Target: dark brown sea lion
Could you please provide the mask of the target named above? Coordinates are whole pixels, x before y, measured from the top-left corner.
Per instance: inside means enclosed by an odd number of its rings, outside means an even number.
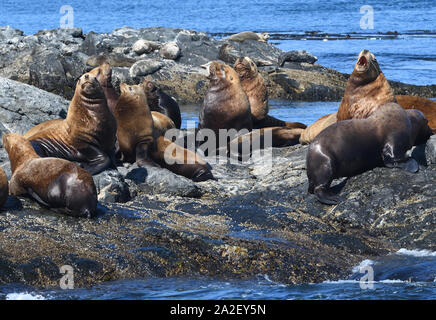
[[[405,154],[413,145],[425,142],[432,133],[423,114],[417,110],[405,110],[399,105],[395,103],[389,103],[376,110],[368,119],[356,119],[340,121],[324,129],[310,145],[306,160],[307,174],[309,182],[308,193],[314,193],[318,200],[325,204],[335,204],[339,203],[339,198],[331,192],[330,185],[333,180],[340,177],[349,177],[357,175],[378,166],[395,167],[402,168],[411,172],[416,172],[419,168],[417,162]]]
[[[374,55],[367,50],[363,50],[359,55],[357,62],[351,75],[347,82],[346,89],[337,113],[337,120],[340,121],[350,119],[361,119],[366,118],[381,106],[389,102],[396,102],[393,91],[382,72]]]
[[[3,143],[5,148],[8,153],[11,165],[12,176],[10,182],[10,193],[13,195],[29,195],[42,205],[52,208],[57,208],[61,209],[70,215],[80,217],[91,217],[95,215],[97,206],[97,193],[92,177],[88,172],[72,162],[63,159],[55,158],[41,158],[37,155],[29,141],[17,134],[11,133],[3,135]]]
[[[108,106],[112,113],[113,113],[116,105],[119,98],[119,95],[114,88],[112,84],[112,71],[111,67],[108,63],[104,62],[101,65],[91,70],[89,74],[97,78],[104,91]]]
[[[220,47],[217,59],[222,61],[231,65],[235,65],[234,64],[238,58],[239,58],[240,54],[233,45],[232,45],[228,43],[225,43]]]
[[[116,120],[107,105],[105,95],[101,86],[95,77],[88,73],[81,76],[77,82],[74,96],[69,107],[66,119],[54,120],[42,123],[34,127],[23,136],[30,141],[38,154],[42,157],[56,157],[79,162],[82,167],[94,175],[113,165],[117,127]]]
[[[401,105],[405,109],[416,109],[422,111],[425,116],[429,122],[429,126],[436,134],[436,101],[420,97],[412,96],[400,95],[396,96],[397,103]]]
[[[251,131],[252,127],[252,123],[249,100],[241,85],[239,77],[235,70],[230,66],[214,61],[209,65],[209,78],[210,86],[205,95],[203,104],[199,116],[199,129],[207,128],[212,130],[218,135],[219,129],[235,129],[238,131],[245,129]]]
[[[9,193],[8,180],[8,179],[3,169],[1,167],[0,170],[0,209],[5,204],[8,198]]]
[[[117,157],[123,162],[127,162],[132,163],[136,161],[139,165],[150,163],[149,156],[149,147],[154,143],[153,128],[153,120],[144,91],[140,85],[128,85],[123,83],[120,87],[121,91],[121,95],[114,110],[114,115],[117,122],[117,136],[118,144]]]
[[[180,129],[181,125],[181,115],[179,106],[175,100],[164,92],[159,88],[152,82],[145,79],[142,84],[141,84],[145,92],[149,106],[151,111],[156,111],[161,113],[165,115],[171,119],[174,123],[177,129]]]
[[[211,171],[210,165],[203,160],[198,154],[182,147],[161,136],[156,138],[152,153],[151,154],[153,160],[161,166],[175,173],[188,178],[196,182],[204,181],[212,179],[215,179]]]
[[[259,72],[257,67],[254,61],[248,57],[239,57],[234,64],[234,69],[239,75],[242,87],[248,98],[250,103],[250,108],[252,116],[253,128],[257,128],[274,127],[278,126],[282,127],[299,128],[306,128],[306,125],[296,122],[291,123],[280,120],[268,115],[269,108],[268,105],[268,94],[264,79]]]

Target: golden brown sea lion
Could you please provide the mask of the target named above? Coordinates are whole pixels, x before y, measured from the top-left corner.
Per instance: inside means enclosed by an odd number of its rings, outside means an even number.
[[[412,96],[400,95],[396,96],[397,103],[401,105],[405,109],[416,109],[422,111],[425,116],[429,122],[429,126],[436,134],[436,101],[420,97]]]
[[[399,105],[395,103],[388,103],[376,110],[372,115],[365,119],[356,119],[340,121],[326,128],[310,144],[306,160],[307,174],[309,181],[308,193],[314,193],[318,200],[325,204],[338,204],[339,198],[331,192],[330,187],[332,180],[341,177],[350,177],[364,172],[378,166],[397,167],[412,172],[418,171],[419,167],[416,161],[405,154],[413,145],[425,142],[432,133],[422,112],[415,110],[405,110]]]
[[[183,176],[197,182],[204,181],[211,179],[215,179],[210,169],[209,164],[204,161],[198,154],[182,147],[161,136],[156,138],[154,146],[151,155],[154,161],[163,167],[175,173]]]
[[[8,179],[3,169],[1,167],[0,170],[0,209],[5,204],[8,198],[9,193],[8,180]]]
[[[81,166],[92,174],[96,174],[113,165],[113,159],[115,146],[117,125],[114,117],[107,105],[105,95],[101,86],[95,77],[88,73],[81,76],[77,82],[74,96],[69,107],[66,119],[54,120],[42,123],[34,127],[23,136],[30,141],[38,154],[42,157],[56,157],[79,162]]]
[[[351,75],[347,82],[346,89],[337,113],[337,120],[340,121],[350,119],[361,119],[366,118],[381,106],[389,102],[396,102],[393,91],[382,72],[374,55],[367,50],[363,50],[359,55],[357,62]]]
[[[251,113],[253,118],[253,124],[265,118],[269,111],[268,102],[268,94],[264,79],[262,77],[258,71],[256,64],[248,57],[239,57],[236,61],[233,67],[239,76],[241,85],[249,100]]]
[[[145,92],[150,109],[152,111],[160,112],[170,118],[174,123],[177,129],[180,129],[181,125],[181,115],[179,106],[175,100],[164,92],[159,88],[152,82],[145,79],[142,84],[141,84]]]
[[[11,165],[12,176],[10,182],[10,193],[13,195],[23,195],[28,194],[38,202],[46,207],[63,209],[69,215],[80,217],[91,217],[95,215],[97,204],[97,193],[92,177],[88,172],[72,162],[63,159],[55,158],[40,158],[34,150],[30,142],[20,135],[13,133],[3,135],[3,143],[5,148],[8,153]]]
[[[118,100],[119,96],[112,85],[112,71],[111,67],[108,63],[104,62],[102,64],[95,68],[90,71],[89,74],[97,78],[104,91],[108,106],[112,113],[113,113]]]
[[[309,126],[301,133],[300,142],[302,144],[308,144],[313,141],[314,138],[323,130],[327,127],[337,122],[337,113],[332,113],[334,114],[329,114],[324,116],[320,118],[315,122]]]
[[[166,131],[176,128],[176,127],[173,121],[168,117],[160,112],[152,111],[151,113],[153,120],[154,134],[155,136],[159,136],[164,135]]]
[[[199,116],[199,129],[207,128],[213,130],[217,136],[220,129],[235,129],[238,131],[245,129],[251,131],[252,127],[252,123],[249,100],[241,85],[239,76],[233,68],[227,65],[214,61],[209,66],[209,78],[210,86],[205,95],[203,104]]]
[[[121,95],[114,110],[114,115],[117,122],[117,136],[118,144],[117,157],[123,162],[127,162],[132,163],[136,161],[140,166],[150,162],[149,157],[149,147],[154,143],[153,128],[153,120],[144,91],[140,85],[128,85],[123,83],[120,87],[121,91]]]

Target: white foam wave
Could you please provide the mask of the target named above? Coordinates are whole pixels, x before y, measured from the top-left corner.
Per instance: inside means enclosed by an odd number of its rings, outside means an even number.
[[[402,248],[399,250],[394,254],[400,255],[404,255],[418,257],[436,257],[436,251],[432,251],[424,249],[420,250],[418,249],[414,250],[410,250],[403,248]]]
[[[22,292],[24,293],[10,293],[6,295],[6,300],[46,300],[46,298],[40,295],[32,293]]]
[[[369,259],[365,259],[357,266],[353,267],[352,272],[355,273],[360,273],[361,268],[368,267],[366,266],[371,266],[375,264],[375,261]]]

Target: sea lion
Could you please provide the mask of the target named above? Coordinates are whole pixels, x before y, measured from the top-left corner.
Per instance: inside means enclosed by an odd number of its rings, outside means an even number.
[[[337,122],[337,112],[330,114],[324,116],[320,118],[315,122],[306,128],[302,133],[300,139],[300,143],[303,144],[308,144],[313,141],[318,134],[327,127]]]
[[[86,169],[93,175],[101,172],[111,166],[115,167],[113,161],[114,156],[117,126],[116,120],[107,105],[104,92],[96,77],[88,73],[80,77],[77,82],[74,96],[69,106],[66,119],[61,119],[44,122],[30,129],[24,136],[27,139],[31,142],[38,155],[42,157],[56,157],[79,162],[82,168]]]
[[[3,169],[1,167],[0,170],[0,209],[5,204],[8,198],[9,193],[8,180],[8,179]]]
[[[275,118],[267,114],[269,110],[268,103],[268,94],[264,79],[259,72],[255,63],[250,57],[239,57],[234,64],[234,70],[238,73],[242,87],[248,98],[250,103],[250,108],[252,116],[253,126],[254,129],[269,127],[277,127],[275,126],[294,128],[306,128],[306,125],[298,122],[286,122]]]
[[[304,50],[300,51],[294,50],[293,51],[289,51],[281,54],[280,55],[278,59],[278,64],[281,68],[282,67],[284,66],[285,62],[304,63],[314,64],[317,60],[317,57],[309,53]]]
[[[307,174],[309,182],[308,192],[314,194],[321,203],[328,204],[335,204],[339,203],[339,198],[331,192],[330,187],[332,180],[341,177],[349,177],[357,175],[378,166],[397,167],[412,172],[418,171],[419,167],[416,161],[405,154],[415,144],[424,142],[432,133],[423,114],[417,110],[405,110],[399,105],[395,103],[388,103],[379,108],[368,119],[356,119],[340,121],[324,129],[310,144],[306,159]]]
[[[429,126],[436,134],[436,101],[420,97],[413,96],[399,95],[395,96],[397,103],[401,105],[405,109],[416,109],[422,111],[425,116],[429,122]]]
[[[91,217],[95,215],[97,206],[97,191],[92,177],[88,172],[72,162],[63,159],[55,158],[40,158],[34,150],[30,142],[20,135],[13,133],[3,134],[3,143],[10,159],[12,175],[9,186],[11,195],[21,195],[28,194],[39,203],[50,208],[57,208],[72,216],[81,217]]]
[[[253,124],[265,118],[269,110],[268,103],[268,94],[264,79],[262,77],[258,71],[257,67],[253,60],[248,57],[239,57],[236,61],[233,67],[239,76],[242,88],[246,94],[248,98],[250,105],[251,112],[253,119]]]
[[[146,95],[149,106],[151,111],[156,111],[161,113],[165,115],[171,119],[174,123],[177,129],[180,129],[181,125],[181,114],[179,106],[175,100],[159,88],[152,82],[147,80],[144,80],[141,85],[143,88]]]
[[[214,61],[209,64],[209,78],[210,85],[205,95],[203,104],[199,116],[199,129],[207,128],[213,130],[218,138],[219,129],[235,129],[239,131],[243,129],[252,130],[252,121],[249,100],[241,85],[239,76],[235,70],[230,66]]]
[[[159,136],[164,135],[166,131],[176,128],[176,127],[173,121],[168,117],[160,112],[152,111],[151,113],[153,120],[154,136]]]
[[[261,33],[257,33],[248,31],[244,32],[242,32],[235,34],[234,34],[223,40],[228,40],[241,42],[247,40],[254,40],[266,43],[270,36],[269,33],[265,32]]]
[[[345,92],[337,113],[337,120],[340,121],[350,119],[359,119],[366,118],[381,106],[389,102],[396,102],[393,91],[382,72],[374,55],[367,50],[362,50],[355,65],[353,72],[347,82]]]
[[[212,179],[215,180],[210,168],[210,165],[203,160],[198,154],[182,147],[161,136],[156,138],[152,151],[151,156],[156,163],[165,168],[177,174],[188,178],[196,182],[204,181]]]
[[[107,62],[103,62],[102,64],[88,72],[96,78],[102,87],[107,101],[107,104],[112,113],[113,113],[116,105],[119,98],[119,94],[115,90],[112,84],[112,71],[111,66]]]
[[[120,85],[121,95],[114,110],[114,115],[117,122],[117,132],[116,134],[118,143],[117,158],[124,162],[132,163],[136,161],[139,166],[150,163],[149,156],[149,147],[154,143],[153,128],[153,119],[148,105],[146,96],[143,89],[140,85],[128,85],[123,83]]]

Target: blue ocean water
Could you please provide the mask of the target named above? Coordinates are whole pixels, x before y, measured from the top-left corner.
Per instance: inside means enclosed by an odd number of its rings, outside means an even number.
[[[374,0],[364,3],[340,0],[322,1],[265,0],[215,1],[181,0],[95,1],[62,1],[23,0],[19,1],[0,0],[0,26],[7,25],[23,30],[28,35],[43,29],[59,28],[62,15],[59,9],[64,5],[70,5],[74,11],[74,26],[83,28],[84,32],[107,32],[126,25],[137,28],[159,26],[191,29],[207,32],[218,38],[230,33],[245,31],[270,32],[270,41],[284,50],[307,50],[318,57],[318,63],[350,74],[358,53],[363,49],[369,49],[376,55],[381,67],[388,79],[422,85],[436,84],[436,8],[434,0],[396,0],[392,1]],[[318,284],[289,286],[274,282],[262,274],[252,280],[228,281],[201,278],[197,279],[173,278],[123,281],[107,283],[87,289],[75,289],[71,291],[53,290],[37,290],[12,284],[0,286],[0,299],[233,299],[436,299],[436,258],[434,253],[413,254],[388,256],[373,263],[376,277],[373,290],[361,290],[356,272],[346,279]],[[270,114],[286,121],[297,121],[309,124],[323,115],[337,110],[338,102],[312,102],[270,101]],[[360,23],[362,16],[360,9],[363,4],[370,4],[374,11],[374,29],[362,29]],[[187,120],[197,120],[199,106],[182,106],[183,127]]]

